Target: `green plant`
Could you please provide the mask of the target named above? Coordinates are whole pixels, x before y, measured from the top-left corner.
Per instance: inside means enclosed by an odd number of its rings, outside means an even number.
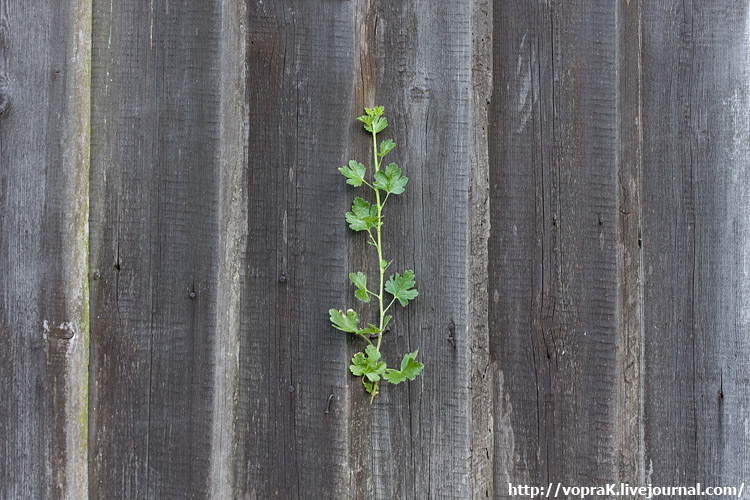
[[[375,195],[375,204],[371,203],[360,197],[354,199],[352,209],[345,217],[351,229],[358,232],[366,232],[369,238],[367,243],[375,247],[378,256],[379,282],[377,293],[367,287],[367,276],[361,271],[349,274],[349,278],[356,288],[355,296],[364,303],[369,303],[372,297],[378,300],[379,318],[377,324],[368,323],[364,328],[359,327],[359,316],[352,308],[345,311],[330,308],[330,322],[339,330],[361,336],[368,344],[363,352],[356,353],[349,368],[353,375],[361,377],[364,387],[371,394],[370,403],[379,392],[378,385],[381,378],[393,384],[401,383],[407,379],[412,380],[423,370],[423,364],[415,360],[419,350],[403,355],[400,370],[388,368],[382,359],[380,351],[382,339],[392,315],[386,314],[397,300],[403,308],[418,296],[413,270],[393,274],[385,282],[385,273],[392,263],[384,259],[382,237],[383,209],[390,196],[404,193],[408,178],[402,175],[401,169],[393,162],[382,168],[383,159],[397,145],[390,139],[383,140],[378,147],[377,135],[387,127],[387,120],[383,115],[384,107],[365,108],[366,114],[357,118],[364,124],[364,129],[372,135],[374,170],[368,182],[366,166],[351,159],[348,165],[338,169],[347,179],[346,183],[357,188],[364,185],[372,189]],[[388,292],[393,298],[386,306],[384,292]]]

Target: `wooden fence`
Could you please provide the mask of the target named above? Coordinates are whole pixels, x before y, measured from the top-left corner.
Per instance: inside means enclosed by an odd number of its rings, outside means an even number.
[[[509,499],[509,485],[569,485],[740,486],[750,471],[750,11],[747,1],[317,0],[62,0],[58,2],[4,0],[0,2],[0,311],[2,399],[0,406],[0,499]],[[415,269],[421,296],[398,316],[383,350],[387,359],[418,347],[426,370],[415,382],[385,389],[371,407],[359,381],[348,374],[348,360],[362,345],[329,327],[327,309],[355,304],[347,272],[376,266],[363,240],[342,220],[354,194],[335,169],[351,158],[368,159],[368,138],[354,118],[372,104],[384,104],[398,148],[392,155],[411,179],[405,197],[390,205],[385,233],[397,265]]]

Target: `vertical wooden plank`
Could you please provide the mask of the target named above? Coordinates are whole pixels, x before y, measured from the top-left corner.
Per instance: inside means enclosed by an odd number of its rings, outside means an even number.
[[[618,112],[619,116],[617,177],[619,185],[617,193],[618,245],[618,292],[617,433],[615,449],[617,456],[617,480],[635,486],[644,485],[643,444],[643,359],[644,337],[643,308],[642,209],[641,201],[642,179],[642,147],[641,104],[642,70],[641,49],[642,19],[641,2],[619,2],[618,50]]]
[[[349,463],[350,392],[359,382],[350,378],[346,336],[329,326],[327,309],[353,305],[353,295],[346,279],[349,271],[347,246],[355,237],[348,234],[343,214],[350,208],[346,186],[337,169],[350,157],[351,133],[357,129],[352,112],[355,71],[355,22],[356,2],[252,1],[248,2],[247,61],[248,235],[243,267],[239,385],[237,480],[240,498],[267,499],[346,498],[355,487],[351,479],[365,463]],[[330,411],[326,414],[327,400],[332,393]]]
[[[246,123],[247,107],[246,36],[247,14],[245,0],[222,0],[221,11],[220,101],[219,188],[217,215],[218,245],[216,326],[214,356],[215,370],[213,404],[212,446],[210,461],[210,498],[220,500],[238,497],[236,476],[238,459],[237,441],[237,424],[239,405],[241,315],[244,281],[242,277],[248,230],[247,213],[247,164]]]
[[[736,486],[746,479],[747,462],[750,372],[744,354],[748,349],[748,251],[750,247],[748,186],[750,182],[748,113],[750,104],[750,13],[746,2],[643,2],[643,235],[645,354],[645,480],[656,485],[693,484]]]
[[[495,493],[497,498],[510,498],[507,484],[539,484],[562,480],[572,484],[600,484],[616,477],[617,458],[615,452],[617,384],[616,373],[618,333],[617,213],[618,109],[617,41],[618,9],[614,2],[537,3],[496,1],[494,7],[494,60],[492,128],[490,135],[491,231],[489,246],[491,352],[495,376]]]
[[[0,498],[78,499],[87,497],[87,441],[88,285],[87,281],[90,60],[90,2],[84,0],[42,4],[8,0],[0,2],[0,334],[5,342],[0,354],[0,372],[3,382],[0,422]]]
[[[214,415],[215,352],[218,315],[219,215],[226,212],[219,208],[221,152],[220,63],[222,12],[219,2],[157,2],[132,0],[119,2],[100,1],[94,5],[93,100],[92,137],[91,266],[96,278],[92,286],[91,491],[92,498],[203,498],[209,495]]]
[[[392,330],[384,342],[384,358],[393,365],[404,353],[418,348],[426,366],[421,377],[405,387],[386,387],[372,407],[372,469],[373,498],[469,498],[471,458],[470,445],[470,349],[476,333],[469,333],[469,195],[472,125],[476,116],[471,114],[473,54],[471,31],[474,10],[462,1],[441,2],[419,1],[375,3],[375,27],[377,82],[376,101],[389,109],[389,127],[386,134],[399,144],[390,160],[399,164],[410,179],[405,195],[389,202],[385,231],[387,257],[395,259],[392,270],[414,269],[421,296],[406,309],[396,308]]]
[[[492,44],[493,2],[488,0],[475,0],[472,4],[472,64],[470,121],[468,143],[470,148],[469,205],[469,218],[467,226],[469,247],[468,260],[468,346],[471,358],[470,371],[470,419],[469,423],[471,462],[469,481],[470,498],[474,500],[494,498],[495,492],[493,463],[494,449],[494,432],[493,371],[490,366],[490,336],[488,311],[489,307],[488,242],[490,231],[490,202],[489,127],[490,107],[492,92]]]

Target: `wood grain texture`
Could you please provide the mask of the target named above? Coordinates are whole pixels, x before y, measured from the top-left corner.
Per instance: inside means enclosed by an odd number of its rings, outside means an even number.
[[[472,62],[469,151],[470,161],[468,202],[469,216],[467,227],[469,248],[468,263],[469,274],[467,286],[469,290],[468,333],[467,342],[471,357],[470,368],[470,410],[469,421],[471,462],[469,482],[470,498],[475,499],[495,498],[493,462],[494,444],[493,386],[494,374],[490,367],[490,340],[488,309],[489,305],[488,244],[490,234],[489,133],[488,124],[493,84],[492,57],[493,5],[491,1],[477,0],[472,5]]]
[[[213,396],[212,450],[210,460],[210,498],[218,500],[236,498],[237,428],[238,415],[240,354],[242,330],[241,310],[243,295],[242,267],[248,232],[247,211],[247,180],[246,169],[248,152],[246,147],[247,123],[247,74],[245,61],[247,53],[246,26],[246,6],[243,0],[222,1],[221,11],[220,102],[219,185],[218,208],[218,262],[216,324],[214,357],[215,369]]]
[[[55,6],[0,0],[0,331],[7,345],[0,353],[4,405],[0,405],[0,498],[17,499],[451,499],[509,498],[508,483],[581,485],[628,484],[734,486],[747,479],[750,411],[750,341],[750,10],[746,2],[433,0],[169,0],[71,0]],[[346,274],[360,270],[376,276],[377,260],[362,235],[349,230],[343,216],[358,192],[335,171],[351,158],[371,164],[371,139],[354,119],[371,105],[384,105],[390,125],[381,136],[399,144],[389,156],[410,179],[405,195],[390,199],[385,210],[385,256],[397,271],[414,268],[420,295],[406,310],[397,305],[382,351],[391,366],[417,347],[426,370],[414,383],[383,387],[373,404],[347,365],[362,343],[330,327],[327,309],[357,307],[361,318],[374,318],[376,306],[358,303]]]
[[[388,387],[371,415],[376,424],[373,433],[374,498],[427,498],[466,499],[470,493],[471,450],[469,391],[471,375],[470,347],[475,333],[469,334],[469,196],[471,153],[473,43],[471,33],[473,10],[463,1],[419,1],[408,3],[376,3],[376,65],[378,69],[377,100],[390,108],[388,135],[400,144],[391,160],[399,164],[410,179],[405,195],[395,200],[388,210],[384,232],[388,257],[395,259],[393,270],[414,269],[421,296],[406,309],[396,308],[393,329],[385,343],[384,358],[397,361],[403,353],[419,348],[426,366],[421,377],[405,387]]]
[[[349,134],[353,131],[354,27],[354,3],[276,2],[249,2],[247,41],[247,187],[247,235],[242,273],[241,330],[239,375],[237,491],[240,498],[263,499],[345,498],[353,484],[356,465],[348,462],[350,398],[351,389],[362,395],[348,374],[347,337],[330,327],[327,311],[332,307],[343,308],[354,303],[347,281],[347,228],[342,216],[348,208],[345,184],[336,168],[346,163]],[[330,412],[325,414],[332,393]]]
[[[657,4],[643,2],[643,180],[642,184],[645,352],[645,479],[656,484],[693,484],[736,486],[746,479],[749,407],[747,350],[748,346],[748,189],[750,184],[748,107],[750,98],[748,46],[750,12],[745,2],[700,3],[666,2]]]
[[[641,90],[644,77],[642,73],[642,11],[640,2],[619,2],[618,7],[618,112],[617,207],[618,235],[617,248],[618,282],[617,291],[618,295],[617,438],[615,446],[617,457],[617,480],[631,485],[645,485],[643,418],[644,346],[642,230],[642,184],[643,168],[642,153],[643,139]]]
[[[538,484],[561,481],[571,484],[598,484],[616,479],[617,309],[617,253],[618,219],[617,204],[618,104],[617,45],[618,9],[613,2],[575,2],[569,5],[522,2],[494,2],[494,88],[490,135],[491,231],[489,243],[490,329],[492,361],[495,374],[495,498],[509,498],[507,483]]]
[[[0,410],[0,498],[69,499],[87,497],[87,368],[89,335],[87,270],[90,71],[90,2],[68,1],[45,5],[3,0],[0,4],[0,335],[5,343],[0,351],[0,375],[3,381]]]
[[[91,221],[92,226],[90,265],[99,278],[92,284],[91,491],[91,498],[204,498],[208,495],[212,452],[212,420],[215,414],[215,362],[219,261],[219,208],[221,152],[219,79],[222,11],[218,2],[125,2],[98,2],[94,7]]]

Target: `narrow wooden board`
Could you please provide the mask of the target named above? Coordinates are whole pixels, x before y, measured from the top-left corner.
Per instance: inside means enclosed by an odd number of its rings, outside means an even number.
[[[347,246],[349,239],[343,215],[348,209],[345,179],[335,170],[348,160],[349,135],[354,129],[352,108],[355,55],[355,14],[352,3],[291,1],[248,3],[247,50],[247,162],[245,176],[247,187],[247,233],[241,270],[240,343],[237,424],[238,459],[235,465],[239,498],[264,499],[345,498],[352,487],[356,468],[365,465],[348,462],[350,407],[352,388],[361,399],[360,387],[348,372],[347,336],[329,326],[328,309],[344,309],[355,304],[348,281]]]
[[[617,478],[616,434],[618,337],[618,235],[617,180],[618,142],[617,4],[610,2],[582,2],[566,5],[499,0],[494,6],[494,70],[490,138],[491,233],[489,242],[490,346],[495,383],[494,446],[495,498],[510,498],[508,483],[538,485],[559,481],[570,484],[596,484]]]
[[[11,499],[44,499],[87,498],[87,368],[89,343],[87,267],[90,75],[89,71],[91,7],[88,1],[68,1],[45,4],[18,2],[0,2],[0,335],[4,342],[0,354],[0,376],[3,380],[0,410],[0,497]]]
[[[678,2],[643,3],[643,181],[642,185],[643,229],[642,233],[645,347],[644,402],[645,480],[656,485],[738,486],[747,479],[750,406],[750,371],[747,363],[750,284],[748,277],[750,202],[749,196],[750,106],[748,31],[750,12],[744,2],[686,4]]]
[[[220,61],[222,12],[217,2],[125,2],[97,3],[94,8],[91,209],[91,268],[97,279],[92,282],[91,399],[90,465],[92,498],[205,498],[209,490],[214,412],[214,380],[218,297],[220,158]]]

